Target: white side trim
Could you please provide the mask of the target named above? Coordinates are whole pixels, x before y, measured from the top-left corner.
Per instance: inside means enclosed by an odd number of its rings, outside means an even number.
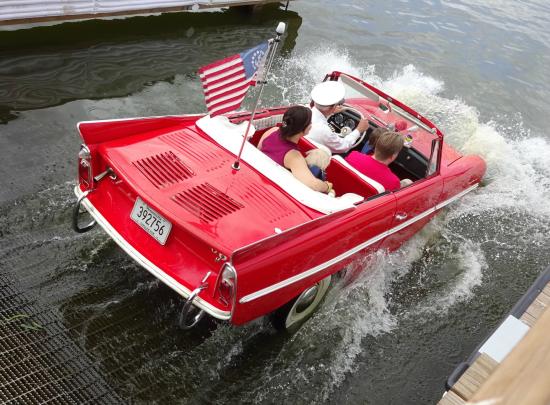
[[[336,160],[358,176],[373,187],[380,193],[384,192],[385,190],[384,186],[360,172],[348,163],[345,159],[338,155],[333,155],[332,159]]]
[[[438,204],[434,207],[427,210],[405,222],[366,241],[343,253],[338,256],[308,270],[277,283],[245,296],[238,301],[242,304],[249,302],[295,283],[319,272],[347,258],[380,240],[405,228],[414,223],[430,215],[440,209],[464,196],[464,195],[478,187],[477,183],[468,188],[447,200]]]
[[[80,135],[82,136],[80,129],[80,125],[83,124],[104,123],[111,122],[137,121],[141,120],[152,119],[177,118],[196,117],[200,117],[204,116],[204,113],[200,113],[196,114],[171,115],[165,116],[154,116],[134,117],[118,118],[114,119],[96,120],[79,121],[76,125]]]
[[[133,259],[141,266],[169,287],[185,298],[189,297],[191,291],[164,272],[140,253],[121,236],[91,203],[87,198],[84,198],[82,203],[88,212],[116,243]],[[215,307],[200,297],[195,297],[193,304],[215,318],[223,320],[227,320],[231,318],[231,313],[228,311],[223,311]],[[77,198],[81,197],[83,193],[77,185],[74,190]]]
[[[362,201],[363,197],[355,195],[347,197],[343,196],[335,198],[323,193],[312,190],[297,179],[289,172],[251,144],[246,142],[240,159],[254,168],[277,185],[292,197],[304,205],[322,213],[327,214],[354,207],[354,202]],[[226,116],[217,116],[213,118],[206,116],[197,121],[196,125],[222,147],[237,155],[241,147],[243,137],[246,130],[246,122],[237,125],[230,122]],[[249,136],[255,132],[253,126],[249,132]]]

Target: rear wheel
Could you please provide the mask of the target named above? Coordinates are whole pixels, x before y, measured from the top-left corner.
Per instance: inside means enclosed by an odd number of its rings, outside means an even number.
[[[298,329],[300,325],[304,323],[315,311],[318,308],[327,292],[331,282],[331,277],[330,275],[304,291],[297,297],[275,311],[270,315],[270,319],[273,326],[278,330],[284,330],[292,332]]]

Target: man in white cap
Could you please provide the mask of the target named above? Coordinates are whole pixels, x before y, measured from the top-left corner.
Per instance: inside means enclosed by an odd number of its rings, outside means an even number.
[[[314,104],[312,108],[312,127],[306,138],[329,148],[332,153],[344,153],[350,150],[361,134],[368,129],[369,124],[367,119],[362,119],[351,133],[344,137],[332,131],[328,124],[327,119],[329,117],[340,109],[345,100],[345,89],[342,83],[335,81],[326,81],[316,85],[311,92],[311,97]]]

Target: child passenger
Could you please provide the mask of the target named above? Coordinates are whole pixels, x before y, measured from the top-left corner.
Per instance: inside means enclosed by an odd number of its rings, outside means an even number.
[[[351,152],[346,158],[347,162],[356,169],[379,183],[388,191],[393,191],[400,188],[400,179],[391,170],[388,165],[396,159],[404,144],[403,138],[400,134],[393,132],[387,131],[379,135],[375,143],[373,155],[369,155],[356,151]]]

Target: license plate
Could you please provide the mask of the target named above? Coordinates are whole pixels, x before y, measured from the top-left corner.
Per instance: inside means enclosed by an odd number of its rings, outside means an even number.
[[[139,225],[147,232],[157,240],[160,244],[164,245],[171,230],[172,224],[150,207],[138,197],[131,213],[131,219]]]

